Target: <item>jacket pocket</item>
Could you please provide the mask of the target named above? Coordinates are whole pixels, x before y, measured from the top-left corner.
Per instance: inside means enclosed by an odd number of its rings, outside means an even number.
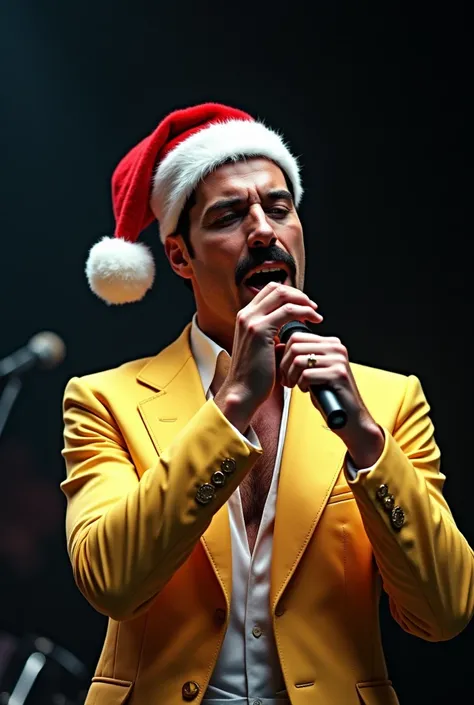
[[[400,705],[397,696],[390,680],[384,680],[382,681],[376,681],[360,682],[356,684],[356,687],[359,695],[360,701],[364,705]]]
[[[104,677],[93,677],[86,699],[85,705],[122,705],[126,703],[132,688],[132,682]]]
[[[344,484],[345,485],[338,485],[334,486],[333,490],[328,499],[328,504],[336,503],[336,502],[354,499],[354,496],[352,491],[348,485]]]

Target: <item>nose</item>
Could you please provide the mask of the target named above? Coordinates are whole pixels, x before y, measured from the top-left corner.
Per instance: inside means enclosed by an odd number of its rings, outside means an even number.
[[[268,247],[276,241],[276,236],[272,226],[260,204],[253,204],[249,210],[249,220],[248,236],[247,238],[249,247]]]

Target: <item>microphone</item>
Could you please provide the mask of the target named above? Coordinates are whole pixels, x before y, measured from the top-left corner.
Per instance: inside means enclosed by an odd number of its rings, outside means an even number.
[[[334,391],[329,387],[325,385],[310,385],[311,392],[314,394],[325,416],[329,428],[334,429],[341,429],[347,424],[347,413],[340,403]],[[300,321],[290,321],[282,326],[279,333],[280,342],[286,345],[290,339],[294,332],[299,332],[312,333],[309,327]]]
[[[66,349],[65,344],[61,338],[55,333],[47,331],[43,331],[38,333],[32,337],[26,345],[0,361],[0,379],[14,376],[18,377],[33,368],[37,367],[45,369],[51,369],[60,364],[65,356]]]

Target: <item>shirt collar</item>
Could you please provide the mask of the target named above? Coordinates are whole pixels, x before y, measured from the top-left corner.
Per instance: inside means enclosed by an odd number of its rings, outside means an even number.
[[[205,396],[207,395],[215,375],[218,356],[223,353],[228,357],[228,352],[205,334],[199,327],[197,321],[197,315],[195,312],[192,321],[190,336],[190,345],[200,376]]]

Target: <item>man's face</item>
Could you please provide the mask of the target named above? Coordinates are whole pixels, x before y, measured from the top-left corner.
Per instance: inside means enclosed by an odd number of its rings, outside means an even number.
[[[279,167],[267,159],[254,158],[224,165],[203,179],[195,191],[196,201],[190,212],[190,240],[195,255],[190,261],[192,271],[191,275],[200,325],[205,329],[217,331],[220,327],[234,326],[236,313],[251,301],[259,290],[271,280],[276,280],[299,288],[303,288],[305,259],[302,227],[283,173]]]

